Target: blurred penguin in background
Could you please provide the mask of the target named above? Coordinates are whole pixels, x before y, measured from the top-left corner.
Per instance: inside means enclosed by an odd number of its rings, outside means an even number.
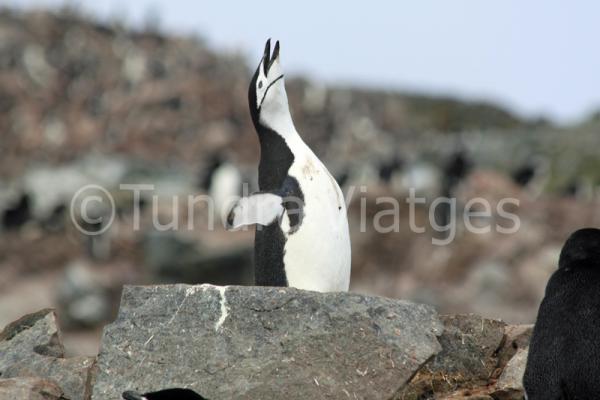
[[[378,173],[380,181],[385,184],[390,184],[395,174],[401,172],[404,162],[397,153],[391,158],[380,163],[379,162]]]
[[[4,229],[9,230],[16,230],[22,227],[31,217],[31,204],[30,197],[24,193],[11,204],[4,210],[2,212],[1,224]]]
[[[447,198],[456,198],[455,193],[456,188],[472,169],[472,163],[469,158],[467,153],[462,147],[453,152],[445,163],[442,170],[443,175],[441,185],[441,196]],[[452,210],[449,203],[443,202],[436,207],[435,216],[437,223],[441,226],[448,226],[453,219]],[[445,231],[443,235],[447,235],[450,231]]]
[[[560,254],[558,270],[552,275],[547,285],[545,295],[540,307],[529,349],[528,359],[523,381],[528,400],[553,400],[566,399],[591,400],[600,399],[600,229],[587,228],[576,231],[567,240]]]
[[[221,216],[224,212],[230,208],[233,203],[242,193],[242,176],[240,172],[227,158],[221,151],[214,155],[203,172],[200,182],[200,187],[210,196],[214,203],[215,207],[215,215]]]
[[[529,158],[512,172],[511,176],[514,182],[531,194],[534,198],[539,196],[543,191],[548,179],[550,171],[550,164],[548,160],[541,156],[535,156]]]

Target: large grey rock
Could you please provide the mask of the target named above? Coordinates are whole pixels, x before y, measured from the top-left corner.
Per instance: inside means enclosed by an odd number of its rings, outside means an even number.
[[[56,315],[49,308],[26,316],[6,326],[0,334],[0,377],[5,378],[28,377],[38,377],[51,380],[59,384],[67,399],[74,400],[85,399],[89,397],[88,381],[90,368],[95,360],[89,357],[64,358],[64,349],[60,339],[60,334],[56,322]]]
[[[65,400],[62,389],[54,382],[46,379],[31,377],[26,377],[24,378],[20,378],[0,379],[0,400]]]
[[[441,349],[436,336],[441,334],[443,327],[432,307],[398,300],[344,293],[326,294],[287,288],[168,285],[147,287],[129,286],[124,289],[120,311],[116,321],[105,329],[99,355],[92,399],[97,400],[119,399],[120,393],[126,389],[149,391],[169,387],[189,387],[211,399],[314,399],[319,398],[388,399],[411,378],[421,365]]]

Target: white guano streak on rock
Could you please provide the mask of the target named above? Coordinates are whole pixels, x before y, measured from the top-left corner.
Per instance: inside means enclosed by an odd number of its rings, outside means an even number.
[[[221,314],[218,320],[215,324],[215,331],[219,330],[226,319],[228,315],[228,308],[226,302],[227,302],[226,297],[226,292],[227,286],[223,286],[221,287],[215,286],[220,295],[220,304]]]

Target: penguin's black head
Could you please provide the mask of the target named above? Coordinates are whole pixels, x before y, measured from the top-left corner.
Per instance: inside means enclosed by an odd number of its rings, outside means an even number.
[[[122,394],[123,399],[128,400],[208,400],[203,397],[195,392],[189,389],[177,388],[172,388],[154,392],[147,393],[142,395],[136,392],[132,391],[127,391]]]
[[[277,41],[272,54],[270,48],[270,38],[266,43],[263,56],[256,71],[253,76],[250,84],[248,96],[251,116],[255,126],[259,126],[259,121],[265,123],[264,119],[276,118],[278,112],[287,111],[288,104],[284,84],[284,75],[281,68],[279,56],[280,48],[279,41]]]
[[[585,228],[572,233],[566,242],[562,249],[559,260],[559,269],[567,270],[581,268],[600,267],[600,229],[590,228]]]

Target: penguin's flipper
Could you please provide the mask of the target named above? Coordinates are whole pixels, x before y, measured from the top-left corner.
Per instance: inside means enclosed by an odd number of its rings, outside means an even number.
[[[146,400],[146,398],[140,394],[134,391],[126,391],[122,393],[122,395],[123,399],[128,400]]]
[[[246,225],[258,224],[267,226],[284,213],[283,199],[281,196],[271,193],[258,193],[240,199],[234,205],[227,217],[227,229],[231,230]]]

